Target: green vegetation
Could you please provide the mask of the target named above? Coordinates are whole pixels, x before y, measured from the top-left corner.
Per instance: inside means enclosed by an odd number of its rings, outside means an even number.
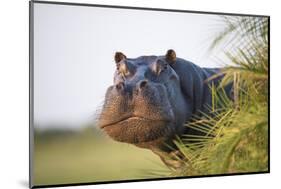
[[[213,92],[213,103],[212,107],[208,107],[213,115],[205,115],[203,117],[195,117],[193,121],[185,126],[200,132],[204,135],[185,135],[180,139],[175,142],[185,158],[182,162],[186,165],[180,170],[175,171],[171,170],[169,174],[180,176],[201,175],[235,173],[250,172],[259,172],[268,170],[268,18],[240,17],[222,17],[225,28],[215,39],[210,49],[216,48],[219,44],[224,43],[224,50],[226,55],[233,65],[227,66],[222,70],[225,75],[219,87],[209,86]],[[234,86],[234,101],[229,99],[225,93],[223,87],[232,82]]]
[[[74,183],[96,182],[100,181],[123,180],[151,178],[155,178],[155,175],[147,176],[144,171],[154,169],[167,170],[158,157],[149,150],[141,149],[128,144],[115,142],[105,136],[99,131],[92,127],[79,132],[60,131],[56,130],[51,131],[37,132],[35,134],[34,163],[34,181],[35,185],[40,185]]]

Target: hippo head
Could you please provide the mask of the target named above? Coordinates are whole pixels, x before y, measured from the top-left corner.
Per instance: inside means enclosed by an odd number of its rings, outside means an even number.
[[[174,50],[169,50],[165,56],[143,56],[136,58],[127,58],[122,52],[117,52],[115,55],[116,70],[114,74],[114,84],[108,88],[105,97],[105,101],[98,122],[100,127],[112,138],[117,141],[134,144],[141,147],[148,148],[152,148],[172,140],[176,135],[180,135],[183,131],[187,113],[187,105],[182,94],[179,77],[172,67],[176,58]]]

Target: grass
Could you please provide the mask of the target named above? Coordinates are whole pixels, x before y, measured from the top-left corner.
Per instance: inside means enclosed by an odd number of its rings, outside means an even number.
[[[34,160],[34,185],[40,185],[74,183],[94,182],[103,181],[124,180],[150,178],[154,178],[158,175],[148,175],[148,171],[152,169],[167,171],[167,170],[158,157],[148,150],[138,148],[128,144],[119,143],[107,138],[93,128],[89,128],[77,133],[69,133],[54,131],[50,133],[37,133],[35,137]]]

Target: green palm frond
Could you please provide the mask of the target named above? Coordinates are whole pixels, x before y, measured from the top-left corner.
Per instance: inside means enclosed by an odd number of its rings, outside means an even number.
[[[237,148],[240,148],[244,151],[250,151],[260,155],[261,157],[266,157],[267,151],[267,146],[263,145],[261,149],[255,145],[261,142],[265,144],[267,139],[264,132],[258,133],[253,136],[251,141],[248,141],[248,135],[256,132],[257,128],[262,127],[263,131],[268,131],[267,130],[267,107],[266,107],[259,104],[255,107],[251,105],[256,103],[256,100],[249,100],[249,95],[246,91],[239,93],[238,99],[239,97],[240,106],[238,110],[232,101],[228,98],[223,90],[213,89],[216,101],[219,105],[219,101],[225,101],[226,104],[220,110],[216,109],[213,115],[211,116],[206,115],[204,119],[196,119],[186,125],[189,128],[201,132],[201,135],[191,134],[182,135],[182,138],[175,142],[180,151],[187,157],[185,161],[188,162],[188,167],[182,169],[185,171],[173,172],[173,175],[177,174],[186,176],[193,175],[217,174],[241,171],[249,169],[248,171],[261,171],[267,169],[267,159],[263,158],[263,163],[260,164],[258,168],[252,166],[251,161],[255,161],[258,159],[251,159],[251,157],[243,156],[243,159],[238,155]],[[248,168],[237,166],[233,161],[234,157],[237,161],[249,163]],[[247,140],[248,146],[241,146]],[[253,148],[248,148],[250,146],[254,146]],[[244,166],[245,163],[241,164]]]
[[[210,50],[212,50],[218,46],[223,43],[225,47],[229,47],[228,50],[234,46],[235,47],[242,47],[243,49],[251,44],[251,46],[254,46],[251,41],[267,44],[268,40],[268,18],[264,17],[250,17],[234,16],[236,17],[230,16],[221,16],[221,21],[224,26],[225,26],[223,30],[217,34],[210,46]]]

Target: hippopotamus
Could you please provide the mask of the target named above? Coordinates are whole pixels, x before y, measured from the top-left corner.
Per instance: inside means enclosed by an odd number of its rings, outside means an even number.
[[[221,78],[218,78],[208,81],[208,79],[221,71],[217,68],[202,68],[189,61],[177,57],[175,51],[171,49],[163,56],[142,56],[135,58],[127,58],[125,54],[121,52],[116,52],[114,58],[116,66],[116,70],[114,74],[113,85],[108,87],[105,96],[105,100],[98,120],[98,124],[101,129],[114,140],[135,145],[142,148],[146,148],[151,150],[160,157],[165,164],[175,169],[179,168],[182,165],[175,159],[175,155],[179,154],[179,150],[166,146],[174,146],[173,141],[176,137],[185,134],[190,131],[185,126],[191,119],[193,115],[208,111],[207,107],[212,105],[212,97],[211,90],[209,86],[210,82],[217,86]]]

